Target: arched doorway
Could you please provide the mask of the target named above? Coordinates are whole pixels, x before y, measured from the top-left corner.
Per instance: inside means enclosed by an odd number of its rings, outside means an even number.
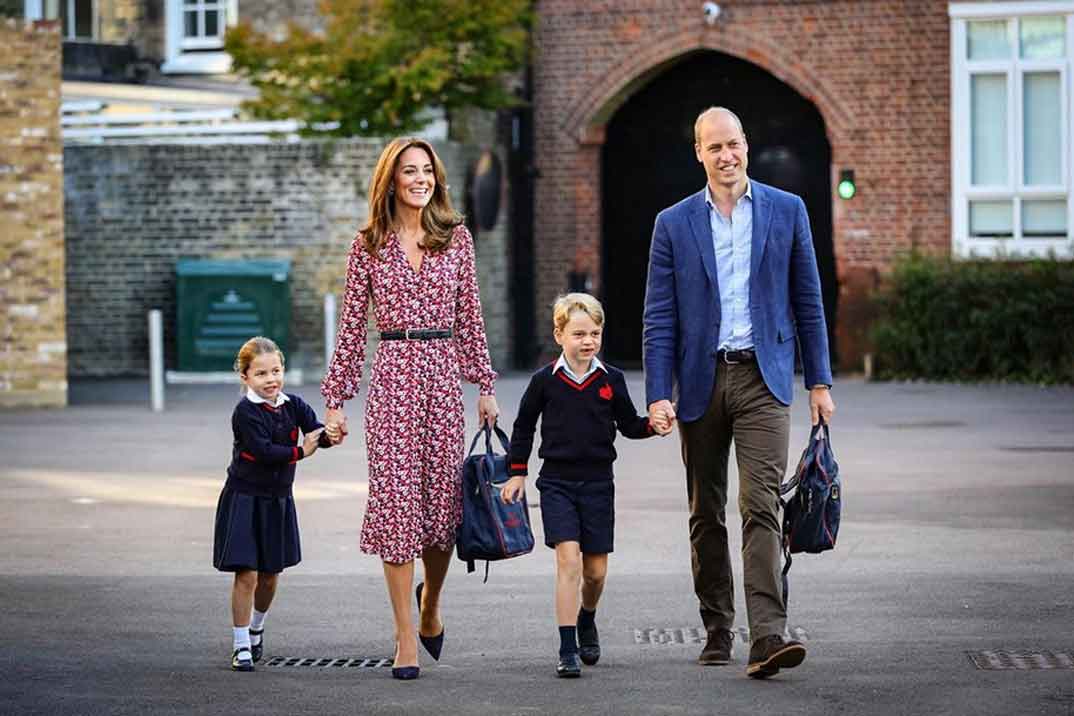
[[[741,117],[749,145],[749,176],[802,196],[808,209],[821,278],[830,343],[833,339],[837,289],[832,241],[831,154],[823,119],[815,106],[786,84],[752,63],[713,50],[690,54],[635,92],[608,121],[602,153],[602,299],[608,311],[603,353],[612,363],[631,368],[641,367],[642,316],[649,246],[656,213],[704,187],[705,175],[693,152],[693,124],[699,112],[710,105],[724,105]]]

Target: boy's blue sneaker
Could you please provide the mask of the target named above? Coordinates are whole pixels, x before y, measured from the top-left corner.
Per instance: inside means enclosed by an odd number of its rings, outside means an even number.
[[[598,632],[595,623],[591,617],[588,621],[584,619],[580,610],[577,625],[577,629],[580,658],[583,663],[590,666],[595,665],[599,660],[601,655],[601,651]]]
[[[564,655],[560,655],[556,670],[557,677],[564,678],[577,678],[581,676],[581,664],[577,652]]]

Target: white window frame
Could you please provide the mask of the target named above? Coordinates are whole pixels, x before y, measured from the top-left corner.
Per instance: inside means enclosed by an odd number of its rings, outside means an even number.
[[[223,49],[222,41],[214,39],[190,39],[184,37],[183,0],[165,0],[165,61],[160,68],[164,74],[215,74],[228,72],[231,67],[231,58]],[[238,0],[226,0],[221,3],[226,11],[226,22],[228,26],[234,25],[238,16]]]
[[[1038,2],[984,2],[950,3],[948,9],[951,26],[951,199],[952,255],[957,258],[1022,258],[1039,257],[1074,258],[1074,195],[1071,123],[1072,112],[1071,71],[1074,66],[1074,0],[1046,0]],[[1025,187],[1023,180],[1024,165],[1023,148],[1023,75],[1035,71],[1058,72],[1060,77],[1061,135],[1061,185]],[[1006,186],[971,186],[972,157],[970,117],[970,98],[971,77],[976,74],[1004,74],[1007,79],[1007,160],[1008,176]],[[1041,15],[1065,16],[1065,55],[1062,59],[1026,60],[1019,56],[1019,22],[1023,18]],[[1064,199],[1067,203],[1067,239],[1027,238],[1022,237],[1022,200]],[[1011,56],[1004,60],[969,60],[967,56],[967,22],[975,20],[1006,20]],[[990,199],[1012,201],[1013,238],[972,238],[969,232],[969,201]]]
[[[93,42],[97,41],[99,20],[98,9],[98,0],[91,0],[91,34],[87,36],[76,36],[75,31],[75,6],[76,0],[58,0],[57,5],[66,5],[66,14],[71,24],[70,29],[61,27],[63,42]],[[61,20],[62,16],[54,18],[45,18],[45,0],[24,0],[24,13],[27,20]]]

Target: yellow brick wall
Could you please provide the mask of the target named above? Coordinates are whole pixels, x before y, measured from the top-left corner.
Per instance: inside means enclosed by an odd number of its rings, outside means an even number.
[[[16,19],[0,19],[0,117],[0,406],[65,406],[67,398],[67,370],[62,140],[59,126],[61,43],[59,23],[28,24]]]

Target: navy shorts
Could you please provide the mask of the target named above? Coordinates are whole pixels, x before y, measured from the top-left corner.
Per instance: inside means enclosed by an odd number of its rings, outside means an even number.
[[[536,485],[540,493],[540,505],[546,546],[553,548],[558,542],[575,541],[580,543],[581,552],[591,554],[609,553],[613,551],[614,523],[614,481],[610,479],[582,481],[547,478],[542,476],[538,478]]]

